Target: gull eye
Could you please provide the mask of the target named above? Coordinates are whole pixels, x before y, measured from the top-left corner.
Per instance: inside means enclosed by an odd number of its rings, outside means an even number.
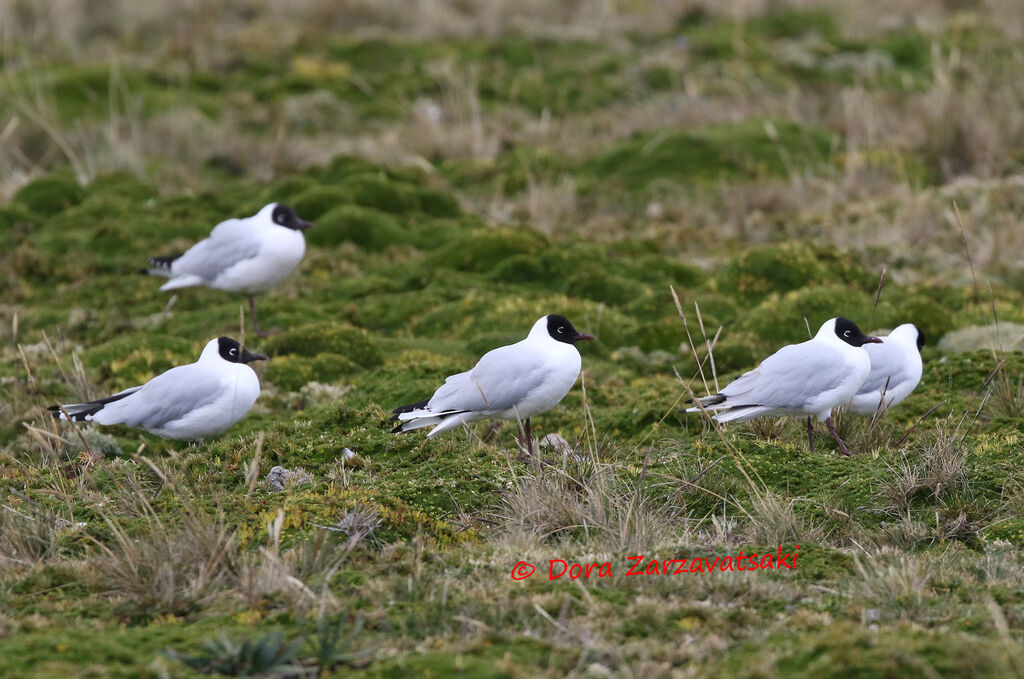
[[[851,331],[847,330],[845,331],[844,332],[844,336],[849,337],[851,336]]]
[[[232,355],[234,355],[237,353],[237,349],[233,348],[232,348],[229,353]]]
[[[564,326],[559,326],[557,330],[558,333],[564,334],[565,330]]]

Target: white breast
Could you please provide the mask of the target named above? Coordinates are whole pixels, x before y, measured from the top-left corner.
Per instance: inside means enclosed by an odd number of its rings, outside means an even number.
[[[843,373],[843,379],[837,387],[817,396],[808,403],[805,410],[817,415],[820,420],[824,420],[834,408],[846,402],[856,393],[867,377],[871,369],[870,359],[866,351],[862,348],[849,346],[844,344],[844,361],[841,367],[836,367]]]
[[[249,366],[242,364],[229,365],[225,363],[227,367],[221,379],[221,395],[213,401],[190,412],[178,419],[150,431],[156,435],[179,439],[190,440],[203,439],[221,434],[245,416],[253,406],[260,393],[259,379]]]
[[[529,392],[516,406],[519,417],[525,418],[548,411],[561,401],[574,385],[580,373],[582,364],[580,354],[573,345],[559,342],[551,342],[559,346],[548,349],[547,364],[547,376],[537,387]]]
[[[300,231],[275,226],[268,228],[260,234],[260,250],[256,257],[242,261],[225,270],[211,282],[210,287],[249,294],[262,293],[272,288],[294,271],[304,255],[306,245],[304,237]]]

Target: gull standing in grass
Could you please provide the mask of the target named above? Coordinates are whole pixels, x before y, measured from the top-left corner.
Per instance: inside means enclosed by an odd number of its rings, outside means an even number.
[[[871,361],[863,346],[870,343],[882,343],[880,339],[867,336],[850,320],[839,317],[827,320],[811,340],[786,346],[762,361],[757,368],[742,375],[716,394],[698,399],[699,406],[687,409],[683,412],[715,411],[713,419],[719,422],[743,421],[762,416],[806,416],[810,449],[813,453],[813,416],[824,422],[844,455],[852,454],[836,432],[831,416],[834,408],[847,402],[861,387],[871,370]]]
[[[302,232],[312,227],[312,223],[299,218],[291,207],[280,203],[270,203],[252,217],[226,220],[214,227],[209,238],[200,241],[183,254],[155,257],[149,260],[151,266],[146,273],[171,279],[159,288],[163,291],[200,285],[244,294],[248,296],[254,329],[259,336],[265,334],[259,327],[254,295],[265,292],[280,282],[294,270],[304,255],[306,244]]]
[[[396,408],[392,420],[399,422],[392,432],[402,432],[433,425],[429,438],[471,422],[487,418],[518,419],[523,423],[521,443],[529,457],[534,453],[530,417],[549,410],[560,402],[576,382],[581,370],[581,357],[574,343],[583,340],[594,340],[592,336],[579,333],[568,319],[559,315],[547,315],[536,321],[527,337],[522,341],[495,349],[485,354],[470,371],[448,377],[428,400]]]
[[[250,353],[235,340],[225,336],[209,341],[195,363],[175,367],[155,377],[143,385],[130,388],[109,397],[84,403],[51,406],[49,410],[55,419],[93,422],[102,425],[122,424],[139,428],[165,438],[202,442],[205,438],[221,434],[250,411],[260,392],[258,377],[248,363],[257,360],[267,360],[266,355]]]
[[[925,343],[925,335],[915,324],[909,323],[895,327],[880,345],[865,345],[871,364],[871,370],[867,378],[849,402],[850,411],[859,415],[871,415],[878,411],[883,411],[896,405],[906,398],[919,384],[923,370],[921,351]]]

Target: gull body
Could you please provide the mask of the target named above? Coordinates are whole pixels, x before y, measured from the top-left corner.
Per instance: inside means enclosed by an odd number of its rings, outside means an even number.
[[[65,412],[75,421],[85,421],[103,425],[121,424],[139,428],[165,438],[196,441],[221,434],[247,414],[259,396],[260,388],[258,377],[248,364],[255,360],[266,360],[266,356],[249,352],[231,338],[221,337],[206,344],[197,362],[172,368],[140,386],[133,387],[106,398],[88,402],[49,407],[55,418],[65,420]]]
[[[576,382],[581,369],[581,357],[573,343],[583,340],[593,340],[591,336],[579,333],[565,317],[549,314],[536,321],[527,337],[522,341],[495,349],[485,354],[471,370],[448,377],[429,400],[396,408],[392,419],[398,423],[393,432],[402,432],[429,426],[434,427],[427,435],[431,438],[470,422],[490,418],[523,420],[528,447],[531,451],[529,423],[532,416],[549,410],[560,402]]]
[[[883,344],[869,344],[864,347],[871,361],[870,373],[849,403],[850,412],[861,415],[870,415],[881,409],[891,408],[906,398],[919,384],[923,370],[921,351],[925,342],[924,333],[914,324],[908,323],[896,327],[883,340]]]
[[[251,217],[224,221],[215,226],[209,237],[197,243],[183,254],[150,258],[148,274],[170,278],[160,289],[166,291],[195,286],[201,286],[242,293],[248,296],[255,326],[258,328],[254,296],[275,287],[296,268],[305,253],[306,244],[302,231],[311,228],[314,224],[299,218],[289,206],[271,202]]]
[[[849,451],[834,430],[831,419],[832,409],[846,402],[857,392],[870,372],[871,364],[867,352],[862,348],[865,344],[882,342],[878,338],[868,337],[850,320],[838,317],[827,320],[811,340],[784,347],[762,361],[758,367],[740,376],[717,394],[697,399],[701,406],[690,408],[684,412],[712,411],[714,420],[721,422],[743,421],[762,416],[784,416],[807,417],[810,445],[813,450],[813,418],[824,421],[846,455]]]

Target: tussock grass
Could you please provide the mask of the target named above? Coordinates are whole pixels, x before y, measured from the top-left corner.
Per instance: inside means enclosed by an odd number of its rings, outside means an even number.
[[[56,534],[58,530],[55,517],[43,508],[32,508],[16,509],[5,503],[0,503],[0,575],[16,569],[25,569],[57,557],[60,551]]]
[[[622,478],[615,463],[600,460],[597,449],[582,450],[575,448],[564,453],[560,463],[534,465],[524,470],[514,470],[510,486],[503,494],[501,505],[495,511],[494,520],[500,530],[521,539],[525,537],[542,544],[577,542],[593,548],[619,552],[634,552],[671,539],[686,523],[673,503],[648,486],[645,467],[633,478]],[[622,460],[622,453],[604,448],[600,457],[615,456]]]
[[[144,496],[136,496],[130,501],[134,509],[141,513],[141,534],[134,532],[125,519],[109,513],[103,518],[113,538],[110,544],[96,542],[94,555],[89,560],[96,587],[116,600],[121,608],[130,615],[149,618],[161,615],[184,615],[227,590],[238,568],[238,553],[233,531],[225,523],[223,516],[210,517],[192,510],[184,513],[181,525],[167,525]]]

